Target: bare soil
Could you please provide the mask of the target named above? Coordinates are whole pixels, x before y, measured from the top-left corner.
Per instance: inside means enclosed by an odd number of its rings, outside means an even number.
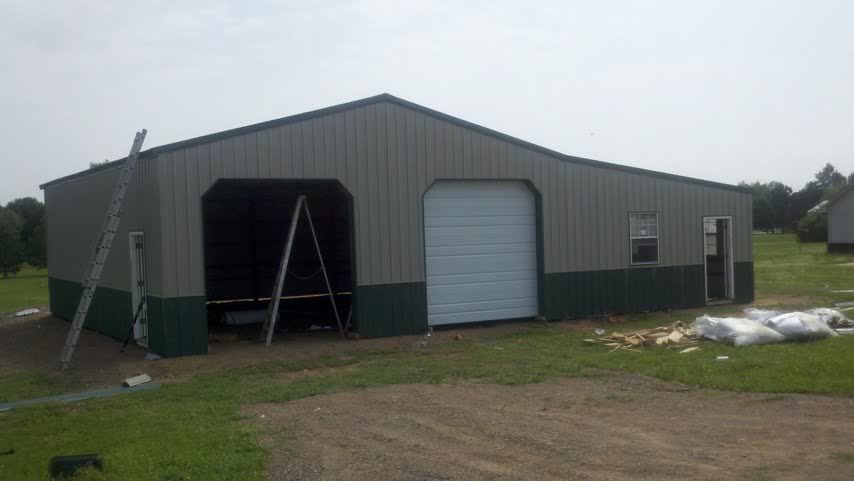
[[[243,412],[262,427],[263,443],[272,451],[268,467],[268,480],[448,480],[651,479],[854,479],[854,399],[847,397],[753,394],[701,390],[642,377],[616,374],[599,377],[563,379],[535,385],[511,386],[476,384],[442,385],[402,385],[312,397],[285,404],[247,406]]]
[[[337,332],[311,332],[286,334],[278,337],[268,350],[265,345],[223,336],[211,336],[208,354],[150,361],[144,359],[147,350],[132,343],[124,354],[120,353],[121,342],[93,331],[84,330],[79,339],[70,370],[65,374],[83,389],[117,386],[125,378],[145,372],[157,382],[166,383],[184,380],[197,373],[231,367],[243,367],[271,360],[298,360],[330,355],[343,355],[372,351],[390,351],[422,348],[425,343],[438,344],[455,341],[457,334],[470,339],[495,338],[536,328],[543,325],[531,322],[512,322],[485,326],[436,331],[430,338],[420,335],[367,339],[342,339]],[[41,314],[29,317],[0,319],[0,371],[37,370],[55,372],[70,323],[49,314]]]

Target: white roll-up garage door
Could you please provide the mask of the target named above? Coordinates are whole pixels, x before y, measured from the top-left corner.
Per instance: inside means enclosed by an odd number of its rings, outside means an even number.
[[[435,325],[530,317],[538,315],[536,212],[534,195],[524,183],[516,181],[439,181],[433,185],[424,197],[424,209],[428,319],[429,325]]]

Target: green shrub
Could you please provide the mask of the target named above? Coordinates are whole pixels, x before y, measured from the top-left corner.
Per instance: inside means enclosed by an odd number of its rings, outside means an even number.
[[[797,228],[797,237],[800,242],[827,242],[827,217],[825,213],[808,213],[798,221]]]

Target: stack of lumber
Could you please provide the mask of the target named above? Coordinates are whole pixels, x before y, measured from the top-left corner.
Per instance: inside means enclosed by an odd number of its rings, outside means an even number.
[[[610,352],[621,350],[640,352],[637,348],[648,347],[662,347],[670,349],[680,349],[680,352],[690,352],[700,349],[696,346],[700,341],[694,330],[687,327],[679,320],[670,325],[630,332],[616,332],[600,337],[585,339],[584,342],[599,344],[610,348]]]

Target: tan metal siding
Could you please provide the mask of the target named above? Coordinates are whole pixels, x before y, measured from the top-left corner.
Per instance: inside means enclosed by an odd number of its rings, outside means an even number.
[[[113,168],[45,187],[48,269],[50,277],[79,283],[84,276],[110,200],[121,169]],[[146,264],[149,292],[153,295],[159,295],[163,292],[160,277],[161,268],[160,259],[162,254],[160,230],[158,180],[156,176],[156,162],[151,159],[142,159],[138,164],[124,199],[121,222],[100,281],[100,286],[130,291],[130,270],[129,231],[141,231],[145,232]]]
[[[546,273],[627,268],[629,263],[628,211],[657,211],[660,215],[661,266],[702,264],[702,215],[733,215],[735,227],[735,261],[751,260],[751,200],[748,194],[630,172],[566,162],[393,103],[383,102],[163,154],[160,159],[162,233],[164,269],[162,282],[166,295],[187,296],[204,294],[200,196],[219,178],[337,178],[354,197],[355,250],[358,285],[424,281],[422,196],[436,179],[526,179],[542,194],[544,264]]]

